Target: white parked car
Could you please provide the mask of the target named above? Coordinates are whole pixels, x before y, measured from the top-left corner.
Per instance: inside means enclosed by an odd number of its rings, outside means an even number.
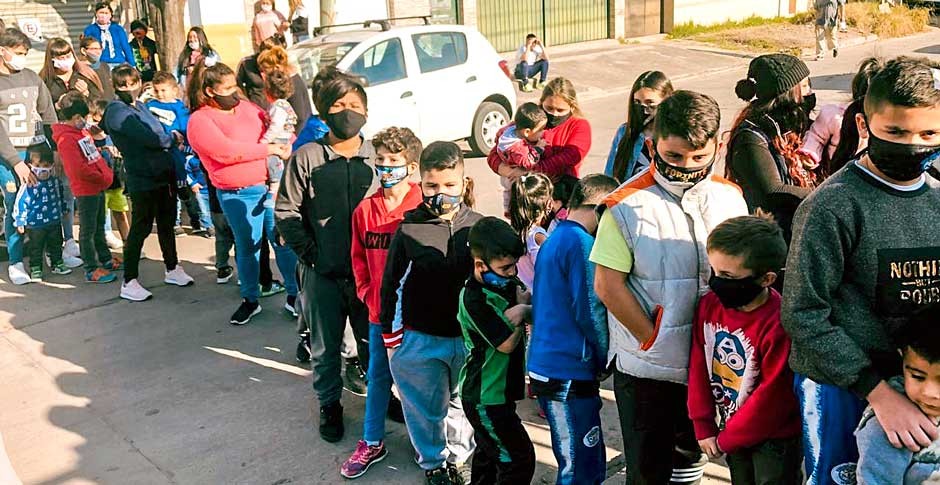
[[[497,130],[509,122],[515,109],[516,97],[508,66],[486,39],[475,28],[459,25],[392,26],[386,21],[365,22],[359,29],[322,34],[290,47],[288,51],[291,62],[300,67],[300,74],[309,85],[321,68],[334,64],[340,70],[364,79],[368,99],[368,122],[363,131],[367,138],[386,127],[397,126],[411,128],[425,145],[433,141],[467,139],[474,152],[485,154],[493,147]]]

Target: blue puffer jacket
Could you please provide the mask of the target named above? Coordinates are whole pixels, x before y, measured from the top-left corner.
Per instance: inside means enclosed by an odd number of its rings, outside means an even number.
[[[119,101],[112,101],[107,107],[100,125],[110,136],[114,144],[121,153],[125,161],[126,185],[128,193],[148,191],[176,183],[176,171],[174,167],[174,159],[169,150],[174,145],[172,136],[165,132],[164,127],[150,111],[139,100],[132,105]]]

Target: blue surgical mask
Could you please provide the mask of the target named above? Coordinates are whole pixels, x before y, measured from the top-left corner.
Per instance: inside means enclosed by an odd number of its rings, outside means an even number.
[[[481,278],[484,285],[497,290],[505,290],[514,284],[525,291],[526,287],[516,275],[510,277],[499,275],[487,265],[487,271],[481,272]]]
[[[458,209],[463,200],[463,195],[457,195],[457,196],[441,193],[430,196],[423,196],[423,201],[424,203],[432,213],[438,216],[449,214]]]
[[[385,189],[390,189],[409,177],[407,165],[395,166],[380,166],[376,165],[374,169],[376,174],[379,179],[381,186]]]

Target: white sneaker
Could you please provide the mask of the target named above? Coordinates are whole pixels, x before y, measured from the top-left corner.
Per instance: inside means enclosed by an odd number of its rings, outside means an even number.
[[[129,282],[122,283],[120,297],[132,301],[138,302],[147,300],[152,297],[152,293],[141,286],[137,279],[134,279]]]
[[[185,287],[193,284],[194,282],[193,278],[186,273],[181,266],[177,265],[173,270],[165,273],[165,278],[164,282],[167,284],[171,284]]]
[[[25,270],[22,262],[14,264],[11,264],[8,269],[8,275],[11,282],[16,285],[24,285],[30,283],[32,280],[29,274]]]
[[[80,249],[78,243],[73,239],[69,239],[64,243],[63,252],[63,257],[67,258],[70,256],[76,258],[80,258]]]
[[[63,262],[67,267],[72,268],[77,268],[83,266],[84,263],[82,259],[79,257],[68,255],[63,252]]]
[[[123,242],[121,239],[114,235],[114,233],[108,230],[105,235],[106,241],[109,248],[115,250],[123,248]]]

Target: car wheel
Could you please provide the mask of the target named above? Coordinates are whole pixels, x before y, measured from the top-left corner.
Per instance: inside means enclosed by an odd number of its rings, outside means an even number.
[[[469,140],[469,144],[475,155],[482,156],[486,156],[497,142],[496,135],[499,129],[508,124],[509,120],[509,115],[505,108],[499,104],[494,102],[483,102],[477,110],[473,120],[473,125],[472,134]]]

